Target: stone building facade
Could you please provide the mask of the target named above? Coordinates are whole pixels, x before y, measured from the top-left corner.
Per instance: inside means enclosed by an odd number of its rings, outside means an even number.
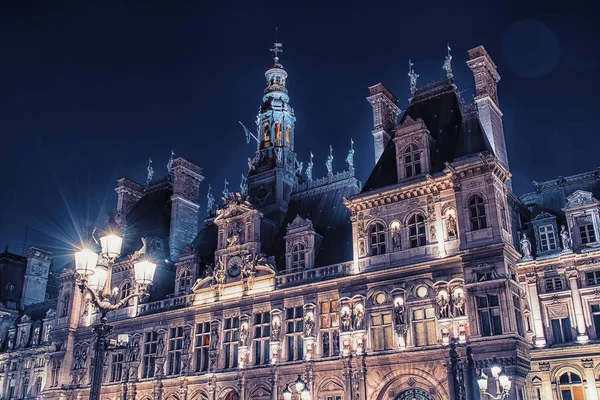
[[[133,264],[141,247],[150,248],[158,266],[149,301],[134,301],[108,315],[115,339],[125,333],[128,340],[111,347],[103,371],[102,399],[213,400],[281,399],[287,386],[297,399],[296,381],[302,379],[313,400],[468,400],[480,398],[476,377],[481,369],[489,375],[492,362],[499,362],[512,378],[511,399],[597,399],[597,334],[600,330],[600,271],[596,272],[599,231],[597,188],[600,180],[598,172],[535,185],[537,191],[518,199],[512,192],[497,86],[500,77],[490,56],[482,46],[470,50],[468,64],[476,81],[475,103],[465,105],[453,80],[450,53],[444,62],[445,79],[420,87],[411,66],[411,100],[404,112],[395,97],[380,83],[369,88],[368,102],[373,106],[374,169],[364,185],[355,178],[353,144],[351,139],[344,172],[333,172],[333,148],[325,162],[327,176],[314,179],[312,152],[305,169],[295,150],[295,118],[286,86],[287,73],[277,56],[265,75],[267,84],[256,121],[256,153],[249,161],[238,192],[230,192],[226,181],[222,204],[217,207],[209,186],[206,221],[198,226],[199,190],[203,178],[201,168],[181,157],[170,161],[166,177],[154,180],[150,166],[147,186],[125,179],[118,180],[117,220],[126,235],[121,258],[117,259],[112,273],[115,300],[126,297],[134,288]],[[10,391],[7,381],[22,389],[31,384],[19,372],[38,349],[44,356],[41,390],[34,394],[49,399],[79,399],[89,395],[94,336],[91,330],[100,317],[78,289],[71,265],[59,277],[58,305],[43,323],[53,324],[50,336],[29,346],[2,345],[0,357],[1,399],[30,398],[28,389]]]

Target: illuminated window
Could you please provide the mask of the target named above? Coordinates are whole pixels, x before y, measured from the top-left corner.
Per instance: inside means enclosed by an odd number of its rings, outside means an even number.
[[[431,307],[429,308],[419,309],[413,310],[414,345],[419,346],[432,345],[437,343],[437,336],[435,324],[435,309]]]
[[[575,373],[571,372],[566,372],[560,376],[559,380],[560,392],[562,400],[584,400],[584,395],[581,377]]]
[[[306,261],[306,249],[303,243],[298,243],[293,246],[292,251],[292,263],[291,265],[293,270],[304,269]]]
[[[426,229],[425,225],[424,218],[421,214],[415,214],[410,218],[408,223],[409,237],[410,247],[413,248],[422,246],[426,245]]]
[[[276,123],[275,124],[275,139],[280,140],[282,139],[282,128],[280,123],[278,122]]]
[[[393,348],[393,340],[392,317],[390,312],[383,313],[371,314],[371,333],[373,350],[387,350]]]
[[[377,223],[372,224],[370,228],[370,241],[371,255],[376,256],[376,255],[385,254],[386,250],[386,243],[385,228],[382,223]]]
[[[479,230],[487,228],[487,224],[486,217],[484,201],[480,196],[473,196],[469,202],[469,206],[471,226],[472,231]]]
[[[416,145],[412,144],[406,148],[404,152],[404,161],[405,171],[406,177],[410,177],[415,176],[421,174],[421,169],[420,150]]]
[[[291,146],[291,125],[288,124],[286,127],[286,146],[289,147]]]
[[[196,324],[195,342],[196,364],[196,372],[208,371],[209,359],[208,354],[210,343],[210,324],[207,322]]]
[[[320,328],[322,348],[322,357],[330,357],[339,355],[339,328],[338,305],[338,301],[335,300],[331,301],[320,302]]]
[[[270,312],[265,312],[261,313],[254,314],[254,337],[253,341],[255,354],[254,360],[256,365],[265,364],[269,364],[270,360],[270,327],[271,318]]]
[[[268,123],[264,123],[263,127],[263,131],[264,141],[267,142],[270,140],[269,124]]]

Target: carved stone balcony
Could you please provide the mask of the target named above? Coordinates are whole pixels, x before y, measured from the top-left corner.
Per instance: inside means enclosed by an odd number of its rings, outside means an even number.
[[[155,302],[139,304],[138,307],[138,311],[137,316],[142,315],[151,314],[188,307],[193,305],[195,294],[189,294],[187,295],[173,297]]]
[[[279,288],[309,283],[315,281],[321,281],[325,279],[331,279],[343,276],[350,275],[352,270],[352,262],[342,263],[310,269],[288,272],[276,277],[276,287]]]

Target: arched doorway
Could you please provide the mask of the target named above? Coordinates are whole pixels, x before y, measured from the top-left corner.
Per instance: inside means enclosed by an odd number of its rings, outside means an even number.
[[[409,389],[400,393],[395,399],[396,400],[435,400],[434,398],[430,396],[427,392],[421,389]]]

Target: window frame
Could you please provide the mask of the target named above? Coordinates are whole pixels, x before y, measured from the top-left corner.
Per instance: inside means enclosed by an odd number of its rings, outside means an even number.
[[[483,295],[476,295],[475,299],[478,319],[480,336],[484,337],[488,337],[502,335],[504,331],[502,320],[501,300],[499,294],[487,294]],[[490,299],[496,298],[498,304],[491,305]],[[481,305],[480,299],[485,299],[486,301],[485,306]],[[487,326],[484,322],[487,321]],[[486,325],[488,329],[486,331]],[[493,314],[497,313],[497,315]]]
[[[371,350],[376,351],[384,351],[394,349],[393,330],[393,319],[391,311],[379,311],[377,312],[371,312],[370,319],[371,343],[372,341]]]
[[[370,224],[368,229],[369,235],[369,247],[370,255],[374,256],[386,254],[387,246],[387,234],[385,224],[379,221],[375,221]]]
[[[416,143],[412,143],[405,147],[402,153],[402,157],[404,166],[404,177],[407,178],[413,177],[423,174],[422,162],[422,150]]]
[[[319,312],[321,344],[321,357],[324,358],[336,357],[340,355],[339,330],[340,332],[339,321],[339,316],[338,309],[339,305],[338,300],[327,300],[319,303]]]
[[[418,347],[433,345],[438,344],[435,309],[433,306],[422,306],[424,307],[413,308],[411,311],[411,318],[413,333],[413,346]],[[422,317],[417,316],[417,312],[422,312]],[[423,333],[422,338],[418,330],[422,330]]]
[[[287,361],[294,361],[303,360],[304,356],[304,345],[303,341],[304,327],[304,311],[302,306],[290,306],[285,308],[286,324],[286,345]]]
[[[253,339],[254,353],[254,365],[268,365],[270,362],[270,341],[271,319],[270,311],[266,311],[262,312],[254,313],[254,335]]]
[[[197,322],[196,325],[194,334],[195,338],[194,344],[195,362],[195,372],[204,372],[208,371],[209,365],[209,351],[210,345],[211,329],[210,322]]]
[[[177,375],[181,373],[184,332],[183,326],[173,326],[175,327],[170,327],[169,332],[168,354],[167,361],[167,375],[170,376]]]
[[[307,260],[307,248],[304,243],[300,242],[296,242],[292,247],[291,254],[291,266],[292,270],[302,270],[306,268]]]
[[[233,369],[238,367],[238,354],[239,342],[240,320],[240,316],[233,316],[224,319],[223,331],[224,363],[224,369]]]
[[[487,221],[487,212],[486,208],[487,204],[485,197],[478,194],[475,194],[471,196],[470,195],[467,205],[471,231],[475,231],[487,229],[489,227]]]
[[[410,217],[407,224],[408,234],[408,239],[410,248],[415,248],[425,246],[427,245],[427,229],[425,217],[420,213],[413,213]]]

